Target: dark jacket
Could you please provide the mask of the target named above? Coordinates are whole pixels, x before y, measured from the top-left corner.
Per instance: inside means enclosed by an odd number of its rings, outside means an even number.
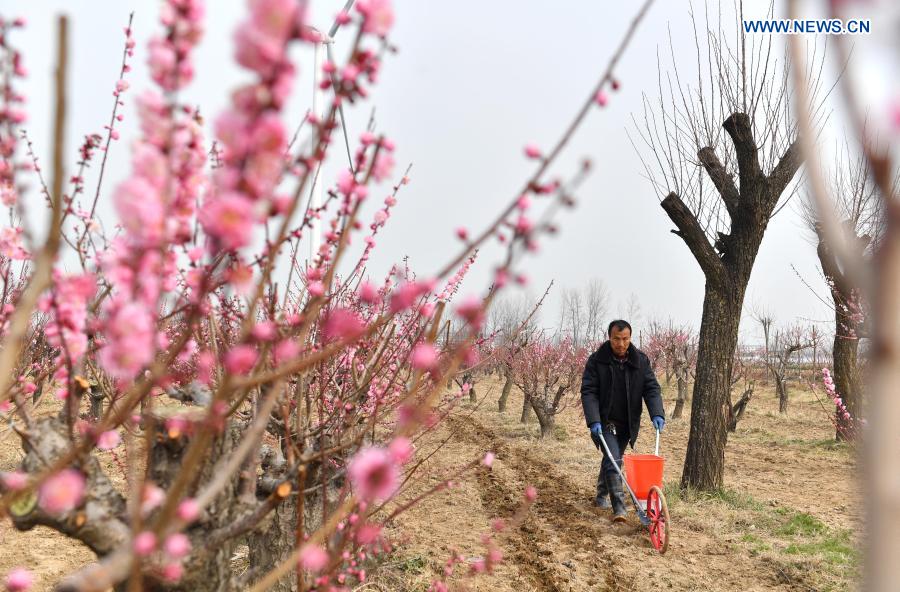
[[[659,385],[647,356],[632,344],[627,351],[625,367],[625,382],[628,395],[628,410],[630,433],[630,443],[632,447],[636,441],[640,424],[642,398],[651,416],[665,416]],[[581,397],[586,422],[588,426],[596,422],[606,425],[612,400],[613,368],[613,352],[607,340],[588,358],[582,378]]]

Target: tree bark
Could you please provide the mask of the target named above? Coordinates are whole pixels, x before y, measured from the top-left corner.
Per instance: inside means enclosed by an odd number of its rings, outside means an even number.
[[[468,372],[463,374],[463,384],[468,384],[470,388],[469,393],[469,401],[474,404],[477,403],[477,399],[474,382],[472,375]]]
[[[540,428],[540,438],[544,439],[548,437],[552,437],[556,416],[554,412],[545,408],[535,399],[531,397],[527,397],[531,402],[532,407],[538,420]]]
[[[729,400],[733,355],[737,344],[739,323],[745,284],[738,289],[729,289],[707,283],[700,332],[696,372],[691,409],[691,424],[688,444],[681,482],[681,486],[705,490],[719,489],[723,486],[724,468],[724,451],[727,440],[726,418],[730,409]]]
[[[845,407],[851,416],[850,420],[845,419],[842,414],[836,409],[835,413],[836,427],[835,440],[844,441],[851,437],[854,432],[853,419],[862,417],[861,386],[858,363],[858,339],[854,336],[847,335],[847,331],[839,329],[836,333],[833,344],[833,375],[837,394],[841,397]],[[836,304],[837,327],[841,327],[841,322],[846,323],[848,319],[842,319],[842,312]]]
[[[783,414],[788,412],[788,386],[786,377],[780,375],[776,375],[776,389],[779,401],[779,413]]]
[[[683,408],[687,395],[687,382],[683,376],[679,373],[677,377],[677,397],[675,407],[671,415],[671,419],[677,419],[682,417]]]
[[[529,419],[531,407],[531,403],[530,396],[525,392],[523,400],[523,405],[520,419],[520,423],[527,423]]]
[[[513,384],[512,372],[508,368],[505,372],[505,380],[501,395],[498,401],[498,410],[501,414],[505,412],[509,395],[511,391]]]
[[[838,409],[835,410],[836,440],[843,441],[854,435],[853,418],[862,417],[862,390],[858,362],[859,333],[861,329],[851,318],[849,307],[853,299],[853,286],[840,268],[834,253],[827,243],[820,227],[816,227],[818,238],[817,254],[824,274],[833,281],[831,293],[835,311],[835,335],[833,343],[833,377],[837,394],[841,397],[845,407],[851,416],[851,420],[845,419]],[[863,241],[855,235],[847,242],[857,250],[856,255],[860,257],[869,241]]]

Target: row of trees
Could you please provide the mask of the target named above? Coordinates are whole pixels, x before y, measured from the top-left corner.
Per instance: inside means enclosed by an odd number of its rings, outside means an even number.
[[[0,193],[10,221],[0,236],[0,429],[21,441],[22,462],[0,474],[0,515],[21,530],[47,526],[91,548],[99,560],[65,577],[59,590],[304,590],[359,585],[373,561],[393,549],[381,528],[412,505],[390,503],[410,487],[428,487],[420,463],[410,463],[422,435],[435,428],[467,390],[463,376],[479,362],[486,310],[514,279],[524,281],[521,259],[537,248],[558,208],[569,206],[590,164],[551,177],[550,168],[582,121],[606,103],[616,65],[648,7],[646,3],[566,130],[549,150],[526,146],[535,168],[506,205],[477,235],[459,229],[460,244],[442,269],[424,278],[400,263],[374,279],[368,260],[410,178],[395,169],[394,141],[368,129],[354,138],[344,132],[343,110],[366,99],[393,49],[388,38],[395,14],[389,0],[359,0],[338,14],[329,35],[351,28],[347,59],[322,65],[325,110],[289,127],[283,117],[295,78],[294,48],[318,46],[323,35],[306,24],[303,4],[290,0],[251,1],[234,37],[234,57],[246,77],[212,121],[213,137],[185,91],[195,74],[193,55],[204,34],[203,0],[166,0],[145,55],[153,87],[139,93],[130,112],[132,58],[140,53],[129,24],[124,33],[121,69],[113,84],[109,124],[80,143],[74,167],[67,166],[69,21],[59,18],[51,158],[46,170],[39,167],[24,128],[26,100],[16,87],[27,70],[14,42],[23,20],[0,16]],[[479,248],[490,239],[505,247],[485,294],[458,299],[458,292]],[[529,378],[521,379],[546,419],[575,379],[546,388]],[[129,149],[130,171],[111,192],[103,182],[107,152]],[[491,454],[440,477],[428,494],[439,493],[467,471],[487,469]],[[538,375],[540,363],[557,355],[546,351],[516,360],[517,377]],[[499,559],[493,538],[505,525],[484,535],[485,551],[473,573],[490,570]],[[137,115],[140,135],[128,148],[117,142],[123,117]],[[9,589],[27,590],[30,576],[24,567],[5,577]],[[332,151],[341,173],[330,184],[318,176]],[[232,558],[240,545],[248,547],[248,570],[233,570]],[[453,556],[432,589],[441,590],[462,557]],[[40,241],[26,221],[40,219],[46,214],[46,238]],[[309,260],[298,257],[302,242],[321,235]],[[311,200],[316,182],[328,186],[323,204]],[[110,201],[117,216],[103,221],[101,200]],[[446,384],[462,376],[464,387],[447,392]],[[521,507],[535,501],[534,489],[527,489]]]

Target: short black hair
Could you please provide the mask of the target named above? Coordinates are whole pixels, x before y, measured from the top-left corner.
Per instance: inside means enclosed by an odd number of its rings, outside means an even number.
[[[611,322],[608,327],[607,335],[610,336],[614,327],[620,331],[628,329],[630,333],[633,333],[632,327],[627,321],[619,319]]]

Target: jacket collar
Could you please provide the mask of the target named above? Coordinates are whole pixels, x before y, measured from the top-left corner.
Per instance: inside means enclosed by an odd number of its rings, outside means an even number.
[[[610,343],[607,339],[600,347],[597,351],[597,359],[599,363],[607,364],[611,364],[614,358]],[[640,367],[639,361],[638,350],[633,344],[630,344],[626,354],[626,363],[636,368]]]

